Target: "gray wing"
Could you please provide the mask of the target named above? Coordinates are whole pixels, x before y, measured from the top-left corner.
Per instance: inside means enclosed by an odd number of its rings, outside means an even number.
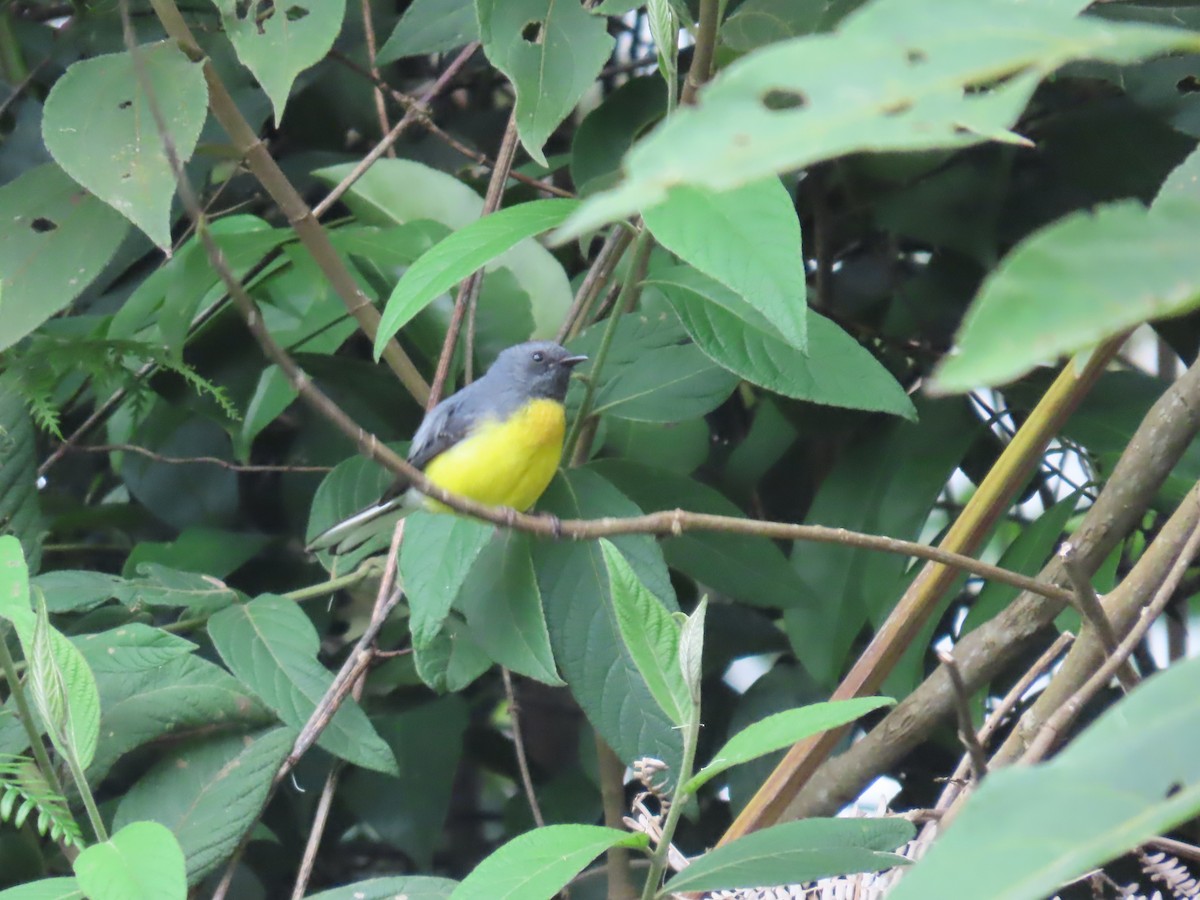
[[[421,470],[432,459],[467,436],[472,420],[471,415],[465,415],[463,400],[466,399],[461,392],[440,403],[425,417],[414,436],[408,454],[408,461]]]

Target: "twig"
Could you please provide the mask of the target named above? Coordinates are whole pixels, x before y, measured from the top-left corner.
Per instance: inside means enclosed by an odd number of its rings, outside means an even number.
[[[625,227],[623,223],[617,223],[611,229],[609,234],[583,280],[556,336],[556,341],[562,343],[579,332],[585,319],[587,311],[606,284],[633,238],[633,230]]]
[[[1146,842],[1143,846],[1151,847],[1178,856],[1190,859],[1195,862],[1200,862],[1200,847],[1174,839],[1162,837],[1156,837]]]
[[[415,116],[417,121],[425,130],[462,155],[488,170],[493,170],[496,164],[490,157],[464,143],[440,127],[432,118],[427,110],[418,106],[422,101],[392,87],[385,82],[376,79],[353,60],[334,50],[330,55],[355,73],[375,82],[377,88],[387,91],[394,100]],[[509,172],[509,178],[543,192],[565,199],[574,199],[576,194],[554,185],[514,170]],[[469,49],[477,49],[479,44],[472,44]]]
[[[626,766],[600,735],[593,730],[602,805],[605,825],[611,828],[622,828],[626,809],[626,803],[623,782]],[[637,895],[631,872],[631,856],[628,848],[614,847],[607,852],[605,865],[608,887],[607,900],[632,900]]]
[[[377,80],[380,76],[376,61],[376,43],[371,0],[361,0],[361,10],[369,70]],[[373,97],[380,126],[381,133],[386,134],[391,130],[388,119],[386,106],[382,90],[376,86],[373,90]],[[388,157],[395,158],[394,146],[389,145],[387,151]]]
[[[301,900],[304,896],[315,862],[316,856],[327,822],[342,765],[340,760],[335,760],[328,773],[314,813],[313,822],[292,892],[292,900]]]
[[[151,5],[167,34],[191,60],[201,65],[208,89],[210,109],[228,134],[250,169],[283,213],[316,264],[365,334],[374,342],[381,316],[361,289],[312,211],[272,157],[264,143],[243,116],[210,59],[196,41],[174,0],[151,0]],[[394,338],[388,342],[382,355],[410,394],[421,403],[427,397],[428,387],[420,373]],[[169,140],[169,135],[161,130],[161,135]]]
[[[1043,723],[1021,759],[1021,763],[1031,763],[1042,759],[1082,709],[1116,674],[1172,599],[1180,581],[1200,547],[1200,525],[1193,528],[1181,551],[1151,601],[1142,611],[1138,619],[1124,639],[1108,657],[1096,672]],[[1200,491],[1199,485],[1192,491]]]
[[[473,309],[482,283],[483,269],[471,273],[459,286],[426,407],[431,410],[442,397],[463,320],[469,308]],[[486,216],[498,209],[503,195],[503,189],[515,157],[517,142],[516,112],[514,108],[510,115],[497,157],[497,162],[490,179],[480,217]],[[473,353],[473,316],[468,331],[468,344],[466,358],[468,382]]]
[[[1088,576],[1080,566],[1074,549],[1070,542],[1065,542],[1058,548],[1058,555],[1072,585],[1073,593],[1071,604],[1080,614],[1084,621],[1094,627],[1104,649],[1111,654],[1116,651],[1118,642],[1111,623],[1104,611],[1101,601]]]
[[[466,46],[425,92],[418,98],[394,127],[385,131],[384,136],[372,149],[313,209],[312,215],[319,220],[362,176],[374,163],[393,147],[396,140],[413,124],[427,117],[427,104],[442,91],[459,72],[479,46],[477,42]],[[377,82],[375,96],[379,96],[379,86]]]
[[[143,447],[129,444],[103,444],[99,445],[74,445],[67,448],[73,452],[103,453],[118,452],[127,452],[143,456],[160,463],[183,465],[190,464],[209,464],[240,473],[269,473],[274,472],[291,473],[326,473],[333,470],[328,466],[312,466],[239,464],[223,459],[209,456],[195,457],[171,457],[162,455]]]
[[[944,667],[950,679],[954,695],[955,705],[959,725],[958,734],[967,751],[973,783],[978,784],[987,772],[987,762],[986,755],[977,737],[971,716],[969,703],[970,695],[953,656],[949,652],[938,650],[937,655],[939,660]]]
[[[509,713],[512,723],[512,731],[515,753],[522,784],[535,824],[539,827],[544,827],[545,821],[533,785],[521,730],[519,708],[510,671],[502,665],[500,668],[509,708]]]

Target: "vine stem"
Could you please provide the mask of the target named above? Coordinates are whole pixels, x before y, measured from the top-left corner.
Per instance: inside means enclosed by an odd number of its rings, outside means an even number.
[[[584,423],[591,413],[600,373],[605,363],[615,337],[617,322],[635,303],[640,291],[640,286],[654,241],[646,228],[642,228],[635,243],[633,256],[614,309],[608,320],[588,376],[584,398],[564,444],[564,457],[573,458],[574,449]]]
[[[690,719],[683,731],[682,757],[679,771],[659,843],[651,857],[650,868],[642,893],[642,900],[654,900],[659,888],[659,884],[667,867],[672,840],[680,816],[689,796],[684,787],[692,776],[697,749],[700,726],[700,709],[698,703],[693,707]]]

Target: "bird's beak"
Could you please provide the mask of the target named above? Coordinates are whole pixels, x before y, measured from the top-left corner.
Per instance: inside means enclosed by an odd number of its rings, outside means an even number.
[[[568,368],[572,368],[581,363],[587,361],[588,357],[585,355],[578,355],[563,358],[560,362],[561,365]]]

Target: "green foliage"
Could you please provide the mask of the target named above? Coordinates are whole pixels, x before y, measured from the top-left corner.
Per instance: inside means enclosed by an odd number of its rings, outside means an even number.
[[[970,678],[968,708],[986,719],[1056,631],[1091,632],[1071,610],[1037,608],[1009,582],[954,573],[922,622],[890,622],[899,598],[930,582],[910,556],[864,549],[838,528],[931,544],[968,530],[980,540],[967,552],[1033,578],[1084,525],[1101,491],[1131,515],[1089,574],[1110,605],[1142,586],[1144,555],[1193,500],[1200,466],[1190,403],[1153,406],[1200,351],[1196,234],[1200,205],[1196,69],[1200,15],[1186,5],[1072,0],[604,0],[435,0],[263,3],[133,4],[129,48],[118,4],[5,4],[0,14],[0,627],[0,899],[209,895],[226,875],[232,896],[549,898],[564,887],[581,900],[612,895],[600,854],[625,848],[640,896],[807,885],[849,894],[894,865],[913,828],[899,817],[809,818],[718,841],[787,749],[831,729],[868,729],[864,767],[822,766],[799,800],[854,796],[853,776],[899,786],[893,810],[930,807],[961,750],[947,721],[926,722],[909,696],[950,706],[933,649],[951,648]],[[1101,692],[1041,766],[991,773],[898,890],[916,896],[1073,896],[1064,882],[1096,866],[1127,883],[1127,852],[1196,815],[1193,665],[1175,658],[1195,633],[1195,565],[1171,602],[1179,617],[1135,659],[1148,683],[1123,700]],[[396,477],[356,451],[375,441],[403,454],[425,411],[424,383],[444,369],[443,397],[478,376],[506,345],[551,338],[588,357],[568,391],[569,455],[538,505],[544,536],[440,513],[409,515],[393,571],[385,558],[396,520],[375,525],[352,552],[305,552],[307,540],[378,499]],[[1051,445],[1020,472],[995,462],[1047,392],[1061,358],[1131,330],[1135,337],[1072,409],[1057,408]],[[890,668],[869,697],[828,701],[855,661],[885,649]],[[294,380],[252,337],[226,278],[242,282],[258,323],[305,374]],[[335,683],[347,689],[310,751],[288,758]],[[184,213],[162,131],[206,214],[202,235]],[[313,384],[359,428],[352,440],[300,396]],[[987,478],[1009,499],[967,528],[961,519]],[[643,822],[629,829],[599,827],[606,801]],[[511,120],[517,139],[513,172],[493,177]],[[308,840],[320,837],[309,884],[296,884]],[[381,579],[405,592],[381,624]],[[476,301],[458,307],[460,283],[482,269]],[[794,539],[791,523],[825,526],[820,542]],[[591,520],[604,539],[579,539],[577,519]],[[655,515],[653,535],[621,520]],[[991,722],[1003,742],[1016,715]]]
[[[84,844],[81,830],[69,811],[67,800],[54,792],[30,758],[0,754],[0,822],[6,822],[19,830],[32,813],[37,812],[35,823],[38,833],[62,844],[82,848]]]

